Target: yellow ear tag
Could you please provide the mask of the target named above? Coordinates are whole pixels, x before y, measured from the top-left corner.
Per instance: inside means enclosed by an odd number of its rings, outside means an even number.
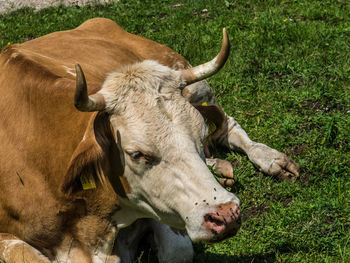
[[[92,175],[90,174],[88,175],[84,174],[86,175],[81,175],[80,178],[81,183],[83,188],[83,190],[87,190],[96,188],[96,184],[94,179]]]
[[[210,137],[216,130],[216,126],[213,122],[207,121],[207,125],[209,126],[208,137]],[[204,106],[208,106],[207,102],[204,102],[200,105]]]

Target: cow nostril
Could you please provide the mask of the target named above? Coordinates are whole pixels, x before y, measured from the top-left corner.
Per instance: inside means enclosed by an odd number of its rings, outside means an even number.
[[[218,226],[221,226],[225,224],[224,221],[223,221],[218,218],[214,218],[214,217],[210,215],[206,215],[208,216],[205,216],[205,221],[212,223]]]

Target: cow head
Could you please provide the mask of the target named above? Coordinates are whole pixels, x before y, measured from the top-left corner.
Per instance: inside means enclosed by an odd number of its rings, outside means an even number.
[[[235,234],[239,226],[240,204],[237,197],[220,186],[206,165],[203,145],[208,134],[208,128],[202,116],[182,95],[181,90],[187,85],[203,79],[216,73],[223,65],[228,57],[229,47],[227,34],[224,29],[224,41],[220,52],[216,58],[204,64],[187,70],[177,71],[153,61],[145,61],[127,66],[110,74],[106,79],[100,91],[88,97],[84,74],[79,65],[76,66],[77,74],[77,84],[75,96],[75,106],[81,111],[97,111],[94,122],[94,133],[99,139],[100,151],[99,158],[104,155],[108,158],[107,162],[112,168],[108,169],[108,177],[116,192],[121,209],[112,217],[119,227],[126,226],[141,217],[151,217],[176,228],[186,229],[192,241],[216,241]],[[82,171],[90,171],[97,168],[96,164],[87,170],[85,163],[80,161],[81,152],[90,151],[88,146],[82,145],[73,156],[70,168],[70,181]],[[69,183],[65,183],[64,188],[68,192]]]

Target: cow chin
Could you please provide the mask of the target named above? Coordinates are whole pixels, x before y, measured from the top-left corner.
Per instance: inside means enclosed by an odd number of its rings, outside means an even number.
[[[186,228],[187,233],[192,241],[192,242],[199,243],[197,242],[213,243],[218,242],[236,235],[239,229],[240,225],[241,224],[237,224],[237,228],[233,228],[229,231],[224,232],[226,233],[219,234],[214,230],[207,229],[206,227],[202,226],[196,230],[192,229],[188,229]]]

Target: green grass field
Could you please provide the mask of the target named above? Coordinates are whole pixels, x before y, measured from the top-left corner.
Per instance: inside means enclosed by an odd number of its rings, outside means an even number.
[[[38,37],[54,31],[74,28],[87,19],[94,17],[105,17],[114,20],[129,32],[138,34],[169,46],[189,60],[193,66],[213,58],[220,48],[222,27],[227,27],[231,41],[231,56],[222,71],[208,80],[226,112],[234,116],[253,140],[261,142],[286,153],[301,165],[301,175],[296,182],[282,182],[258,172],[248,160],[246,156],[218,151],[214,154],[236,162],[235,172],[239,181],[234,191],[242,201],[244,222],[237,236],[216,244],[197,244],[195,262],[350,262],[350,56],[350,1],[346,0],[264,0],[225,0],[191,0],[161,1],[121,0],[118,4],[91,7],[49,8],[36,13],[29,8],[0,16],[0,47]],[[146,251],[142,257],[142,262],[154,262]]]

